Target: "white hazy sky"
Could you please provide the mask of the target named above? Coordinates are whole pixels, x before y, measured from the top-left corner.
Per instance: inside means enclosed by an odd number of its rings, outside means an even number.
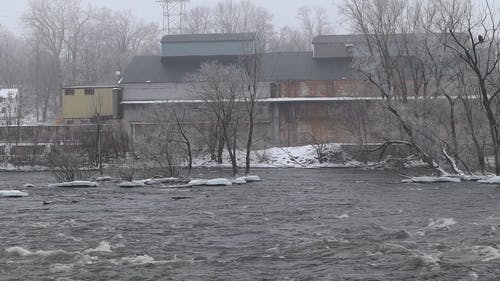
[[[294,26],[298,26],[297,11],[301,6],[320,6],[325,8],[330,16],[331,22],[336,31],[342,31],[345,27],[340,26],[341,22],[337,13],[338,4],[343,0],[250,0],[255,4],[268,10],[274,15],[274,23],[277,28],[287,25]],[[153,0],[84,0],[84,2],[89,3],[93,6],[105,6],[117,10],[130,10],[134,13],[136,17],[149,21],[155,21],[161,24],[162,14],[160,4]],[[12,31],[21,32],[24,28],[20,18],[24,11],[29,0],[0,0],[0,24]],[[219,0],[191,0],[187,8],[201,5],[214,5]]]

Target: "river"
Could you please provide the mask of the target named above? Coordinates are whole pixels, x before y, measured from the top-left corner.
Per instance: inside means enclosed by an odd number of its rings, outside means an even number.
[[[313,280],[500,280],[500,187],[475,183],[415,184],[400,184],[402,178],[397,171],[367,171],[359,169],[260,169],[255,171],[264,181],[240,186],[181,189],[154,188],[120,189],[110,182],[95,188],[80,189],[48,188],[47,184],[53,181],[48,173],[0,173],[0,189],[16,189],[28,192],[30,196],[22,198],[0,198],[0,280]],[[198,177],[209,178],[226,174],[227,170],[200,169],[195,171]],[[33,183],[35,187],[23,188],[24,183]]]

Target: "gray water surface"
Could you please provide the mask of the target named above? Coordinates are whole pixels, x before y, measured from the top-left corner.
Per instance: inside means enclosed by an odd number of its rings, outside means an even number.
[[[397,172],[348,169],[265,169],[254,171],[265,181],[240,186],[222,187],[202,187],[190,189],[164,189],[160,188],[120,189],[110,182],[97,188],[77,189],[46,188],[53,178],[47,173],[0,173],[0,189],[17,189],[28,192],[31,196],[23,198],[0,198],[0,280],[500,280],[500,203],[500,187],[474,183],[453,183],[428,185],[399,183],[401,178]],[[197,170],[198,175],[206,178],[215,177],[228,171]],[[34,183],[36,187],[22,188],[24,183]]]

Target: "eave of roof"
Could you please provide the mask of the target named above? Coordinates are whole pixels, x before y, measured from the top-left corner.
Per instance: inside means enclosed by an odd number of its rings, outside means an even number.
[[[177,43],[200,42],[208,42],[229,41],[251,41],[255,40],[255,33],[231,33],[227,34],[223,33],[213,33],[211,34],[186,34],[170,35],[166,35],[162,38],[161,43]]]

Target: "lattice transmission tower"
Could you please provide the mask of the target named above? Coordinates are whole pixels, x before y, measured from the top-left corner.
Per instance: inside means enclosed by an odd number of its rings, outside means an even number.
[[[163,32],[167,34],[179,34],[183,32],[186,19],[187,15],[186,4],[191,0],[156,0],[162,5],[163,11]]]

